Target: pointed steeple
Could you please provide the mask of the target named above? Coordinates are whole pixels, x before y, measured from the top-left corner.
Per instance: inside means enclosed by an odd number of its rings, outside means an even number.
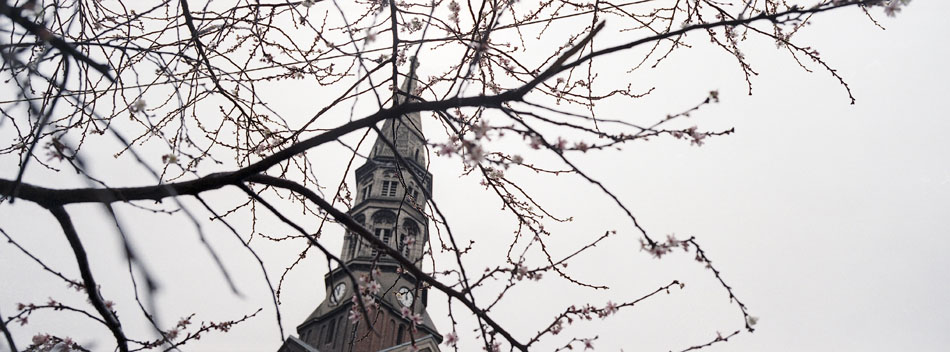
[[[399,154],[405,159],[414,161],[421,166],[425,166],[425,141],[419,112],[414,112],[401,116],[396,119],[387,119],[381,129],[382,136],[394,143]],[[404,103],[408,97],[414,93],[417,81],[416,70],[418,63],[414,56],[410,61],[410,71],[400,90],[402,94],[396,94],[396,105]],[[394,158],[391,148],[380,138],[378,137],[370,154],[370,159],[385,158]]]
[[[409,77],[404,81],[400,91],[407,94],[398,94],[396,98],[396,105],[403,104],[406,100],[407,96],[413,94],[416,87],[417,80],[417,76],[416,72],[419,65],[417,60],[414,56],[410,58],[410,66]]]

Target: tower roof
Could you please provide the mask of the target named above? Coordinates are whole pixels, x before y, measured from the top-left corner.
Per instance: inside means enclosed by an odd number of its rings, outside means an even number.
[[[408,160],[413,160],[424,166],[425,154],[425,141],[419,112],[413,112],[394,119],[387,119],[380,130],[383,138],[393,143],[401,156]],[[417,81],[416,70],[418,66],[416,59],[412,58],[410,62],[410,71],[408,76],[404,81],[400,89],[400,94],[397,94],[395,104],[399,105],[407,101],[415,89]],[[370,154],[370,159],[376,159],[382,157],[394,158],[394,154],[385,141],[378,137]]]

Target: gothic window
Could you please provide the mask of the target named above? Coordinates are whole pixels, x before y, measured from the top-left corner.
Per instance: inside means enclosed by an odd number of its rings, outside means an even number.
[[[366,200],[372,190],[372,185],[371,183],[363,186],[361,192],[361,200]]]
[[[418,192],[413,186],[409,186],[408,188],[407,186],[407,196],[409,196],[412,202],[417,204],[419,203]]]
[[[388,334],[387,334],[390,338],[395,336],[396,334],[396,323],[394,319],[390,319],[388,330]]]
[[[373,213],[373,224],[375,236],[383,241],[387,245],[391,245],[391,240],[396,221],[396,215],[390,211],[385,210],[381,210]],[[377,248],[374,247],[371,254],[372,256],[376,256],[377,252]]]
[[[339,317],[337,320],[337,326],[339,326],[339,330],[340,332],[341,338],[334,339],[333,343],[333,347],[335,348],[339,345],[341,340],[343,340],[342,336],[346,336],[344,331],[345,327],[343,323],[343,317]]]
[[[353,258],[355,254],[358,240],[358,236],[351,234],[346,237],[348,237],[347,252],[347,258]]]
[[[392,229],[385,228],[379,229],[381,228],[377,228],[375,232],[376,237],[381,239],[386,245],[390,245],[390,241],[392,236]],[[374,257],[376,253],[376,250],[374,247],[373,253]]]
[[[409,257],[413,246],[417,240],[419,229],[417,223],[409,219],[405,219],[402,226],[402,230],[400,236],[400,241],[399,245],[400,251],[403,255],[411,260],[413,259]]]
[[[349,258],[354,258],[354,257],[358,250],[358,245],[361,241],[359,236],[352,232],[348,231],[346,237],[347,244],[346,251],[346,257]],[[354,220],[362,226],[366,226],[365,220],[365,216],[361,213],[353,217]]]
[[[396,344],[400,344],[403,343],[405,331],[405,325],[400,323],[396,337]]]
[[[329,344],[333,342],[334,338],[336,321],[331,319],[327,328],[324,344]]]
[[[383,181],[382,193],[381,194],[382,196],[391,197],[395,197],[398,187],[398,182],[396,181]]]

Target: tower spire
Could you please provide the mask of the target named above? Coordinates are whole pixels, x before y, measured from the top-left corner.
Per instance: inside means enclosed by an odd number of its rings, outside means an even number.
[[[403,81],[403,83],[396,97],[396,104],[394,105],[399,105],[405,102],[407,98],[413,95],[415,90],[416,86],[417,77],[416,70],[419,65],[416,57],[412,56],[410,59],[410,64],[409,73],[407,79]]]
[[[389,141],[396,146],[399,155],[405,159],[414,161],[421,166],[425,166],[425,141],[419,112],[413,112],[395,118],[386,120],[381,129],[382,134],[376,141],[370,154],[370,159],[391,158],[395,157],[391,149],[385,140]],[[416,57],[411,57],[409,73],[403,83],[399,93],[396,97],[396,105],[400,105],[407,101],[413,94],[417,84],[417,76],[416,72],[419,65]]]
[[[278,352],[322,351],[327,352],[406,352],[417,348],[437,352],[442,338],[427,311],[428,289],[413,275],[402,269],[399,262],[353,232],[346,231],[340,256],[345,266],[332,269],[324,277],[327,296],[297,329],[299,337],[288,337]],[[428,218],[424,212],[425,201],[432,193],[432,176],[425,167],[426,143],[422,132],[420,114],[416,112],[386,119],[366,163],[355,170],[356,194],[348,214],[381,241],[420,268],[429,238]],[[416,86],[417,59],[411,58],[409,71],[394,102],[397,106],[411,100]],[[351,312],[359,312],[356,303],[359,299],[371,299],[377,308],[371,321],[349,319]],[[347,271],[374,285],[352,285]],[[409,163],[403,164],[396,160],[394,150]],[[381,287],[386,289],[369,292],[367,287]]]

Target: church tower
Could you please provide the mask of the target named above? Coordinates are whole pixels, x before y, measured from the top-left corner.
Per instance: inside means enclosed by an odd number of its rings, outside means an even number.
[[[341,267],[335,268],[325,275],[326,298],[297,329],[300,338],[289,336],[278,352],[392,352],[409,351],[413,340],[419,351],[438,352],[442,339],[426,311],[427,291],[415,277],[400,268],[400,264],[354,233],[346,231],[340,258],[357,279],[360,285],[378,289],[374,294],[376,305],[368,312],[374,331],[369,329],[364,317],[350,319],[351,311],[360,312],[356,303],[361,287],[353,287],[352,282]],[[428,242],[428,220],[423,211],[427,194],[432,194],[432,175],[426,170],[425,143],[419,112],[402,115],[397,119],[386,120],[366,162],[355,171],[357,189],[354,203],[348,214],[381,240],[420,267],[425,247]],[[410,76],[400,89],[410,95],[414,90],[416,61],[411,62]],[[399,163],[388,141],[393,144],[405,163]],[[407,99],[401,94],[397,99],[397,105]]]

